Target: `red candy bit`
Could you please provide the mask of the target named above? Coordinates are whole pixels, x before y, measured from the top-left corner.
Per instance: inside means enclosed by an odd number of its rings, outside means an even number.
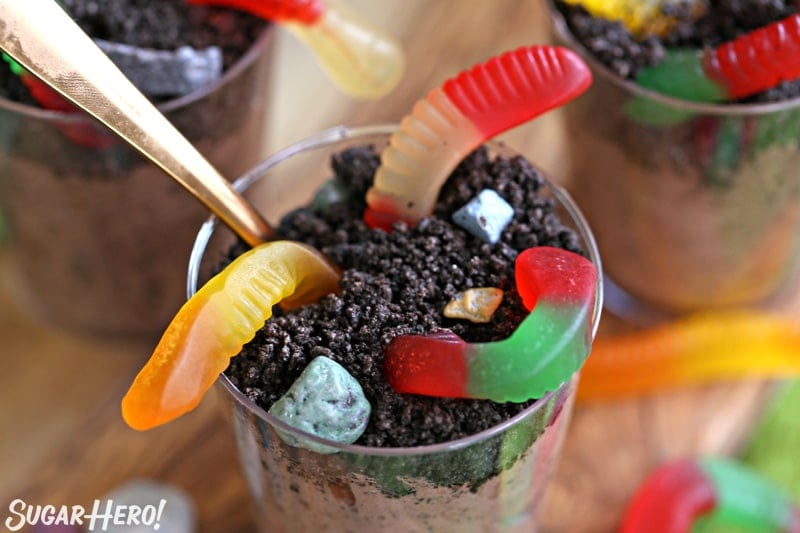
[[[547,46],[530,46],[508,52],[476,66],[445,82],[442,88],[447,96],[487,139],[572,100],[586,90],[592,83],[591,71],[578,55],[566,48]]]
[[[626,510],[620,531],[622,533],[689,533],[696,519],[700,516],[712,512],[716,505],[716,490],[712,482],[700,466],[693,460],[684,460],[661,467],[649,477],[637,492]]]
[[[296,22],[307,25],[311,25],[317,22],[326,9],[322,0],[188,0],[189,4],[202,5],[215,5],[248,12],[263,19],[279,22]]]
[[[425,336],[399,336],[391,341],[387,350],[387,358],[391,358],[391,364],[385,366],[387,380],[398,393],[420,393],[420,391],[435,391],[437,396],[457,398],[465,397],[468,372],[465,356],[469,345],[451,330],[441,330]],[[435,356],[430,356],[432,345],[435,345]]]
[[[800,77],[800,14],[794,14],[786,18],[751,32],[705,53],[702,59],[703,70],[708,77],[726,88],[731,98],[736,99],[745,97],[773,87],[783,81],[790,81]]]

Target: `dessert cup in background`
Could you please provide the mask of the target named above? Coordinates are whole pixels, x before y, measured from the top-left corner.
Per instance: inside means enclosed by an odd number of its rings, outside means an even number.
[[[557,40],[580,53],[595,73],[594,84],[583,96],[563,108],[569,144],[565,148],[569,158],[568,186],[595,233],[606,271],[606,309],[636,322],[653,321],[689,312],[738,306],[778,307],[793,295],[800,273],[800,134],[800,99],[758,104],[701,104],[664,96],[621,78],[596,60],[577,40],[552,1],[548,1]]]
[[[777,306],[795,295],[789,290],[798,273],[800,191],[792,172],[800,161],[796,132],[800,123],[800,101],[745,105],[712,105],[687,102],[648,91],[620,77],[598,62],[575,38],[552,0],[546,0],[556,41],[580,53],[595,75],[593,85],[580,97],[561,108],[565,131],[565,184],[584,213],[596,237],[604,267],[605,313],[603,335],[663,322],[691,312],[738,306]],[[586,517],[592,517],[591,533],[617,530],[625,506],[648,472],[667,460],[700,455],[736,455],[774,392],[773,380],[746,379],[655,391],[647,395],[602,401],[577,403],[558,476],[567,481],[548,493],[546,531],[571,531],[587,523]]]
[[[543,494],[558,459],[572,410],[577,374],[557,390],[544,396],[519,414],[483,432],[454,441],[416,447],[386,448],[339,444],[316,438],[285,424],[248,399],[225,375],[219,379],[217,391],[225,396],[244,473],[257,506],[258,522],[263,531],[354,531],[358,530],[413,531],[533,531]],[[315,191],[331,177],[330,156],[352,146],[372,145],[379,150],[386,146],[395,126],[376,126],[356,129],[335,128],[279,151],[239,179],[235,184],[274,225],[289,211],[313,201]],[[213,218],[202,227],[191,254],[187,289],[190,296],[212,275],[237,238]],[[576,231],[580,243],[600,271],[599,259],[589,227],[567,194],[552,184],[544,194],[554,199],[561,220]],[[287,444],[281,436],[286,434],[327,447],[329,454]],[[596,330],[602,305],[602,288],[599,282],[592,317],[592,335]],[[515,152],[492,142],[489,149],[506,154]]]
[[[0,99],[0,208],[8,224],[9,283],[23,305],[45,321],[80,331],[105,334],[156,335],[161,332],[182,302],[188,250],[199,225],[209,212],[176,182],[88,115],[57,112]],[[251,167],[264,156],[270,62],[273,30],[268,25],[248,50],[213,83],[187,95],[157,105],[160,110],[224,176],[235,177]]]

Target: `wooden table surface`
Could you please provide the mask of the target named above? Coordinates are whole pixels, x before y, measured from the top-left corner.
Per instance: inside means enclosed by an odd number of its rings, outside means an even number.
[[[8,254],[0,245],[0,335],[3,370],[0,374],[0,521],[5,519],[9,502],[18,497],[30,503],[85,505],[132,478],[152,478],[184,489],[195,500],[201,532],[253,531],[252,509],[238,465],[232,439],[215,397],[209,396],[198,410],[174,423],[143,434],[128,429],[119,418],[119,402],[134,375],[149,354],[154,342],[94,338],[55,329],[36,321],[17,306],[13,284],[3,275],[8,269]],[[534,0],[382,0],[349,0],[365,16],[385,26],[402,41],[409,57],[409,71],[399,87],[389,96],[377,102],[356,102],[335,92],[305,49],[285,33],[278,36],[268,151],[332,125],[358,125],[399,120],[417,99],[449,76],[492,55],[526,44],[548,42],[548,24],[541,4]],[[668,458],[694,453],[728,453],[735,450],[768,394],[769,385],[740,382],[655,395],[644,399],[577,407],[562,458],[543,506],[542,530],[557,532],[601,532],[614,530],[628,496],[650,469]],[[557,178],[565,166],[560,150],[564,140],[557,111],[502,136]],[[605,318],[603,334],[615,325],[609,316]]]

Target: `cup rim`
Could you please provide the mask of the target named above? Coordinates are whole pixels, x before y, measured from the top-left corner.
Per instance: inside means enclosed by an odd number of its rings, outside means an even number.
[[[253,64],[271,39],[275,25],[271,22],[267,22],[258,37],[244,54],[216,80],[187,94],[156,104],[155,106],[163,115],[199,101],[235,79],[242,72]],[[0,109],[4,109],[44,120],[54,120],[66,123],[93,122],[97,119],[84,112],[76,113],[46,109],[15,101],[0,96]]]
[[[343,452],[374,456],[406,456],[414,454],[429,454],[465,448],[502,433],[522,419],[540,410],[556,395],[562,394],[569,386],[576,386],[580,369],[554,391],[547,393],[518,414],[483,431],[454,440],[441,443],[409,447],[374,447],[352,444],[343,444],[321,438],[292,426],[275,417],[249,399],[222,372],[217,380],[236,402],[256,416],[282,431],[301,436],[305,440]],[[233,182],[233,187],[241,193],[263,176],[269,169],[290,157],[308,149],[322,148],[340,141],[375,135],[390,135],[399,128],[397,124],[387,123],[361,127],[335,126],[303,139],[275,152]],[[592,339],[596,336],[603,308],[602,264],[596,242],[587,221],[567,191],[554,183],[543,172],[547,189],[573,219],[582,238],[586,242],[587,254],[598,271],[594,307],[592,311]],[[187,272],[187,299],[196,292],[202,259],[207,245],[219,223],[219,219],[212,214],[202,225],[192,246]],[[489,146],[505,147],[504,142],[488,141]]]
[[[643,87],[632,81],[622,78],[602,63],[596,59],[592,53],[578,41],[570,30],[563,15],[555,6],[555,0],[546,0],[549,16],[556,35],[578,53],[589,64],[593,71],[599,73],[604,79],[634,95],[647,98],[672,107],[703,114],[734,116],[749,115],[759,115],[778,112],[800,106],[800,97],[776,102],[744,104],[740,103],[730,104],[720,104],[695,102],[669,96]]]

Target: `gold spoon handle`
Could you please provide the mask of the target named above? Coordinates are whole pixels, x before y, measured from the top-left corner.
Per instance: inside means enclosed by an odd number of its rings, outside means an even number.
[[[258,213],[125,76],[54,0],[0,0],[0,47],[23,66],[76,105],[91,114],[151,160],[187,189],[251,246],[269,240],[273,232],[267,223]]]

